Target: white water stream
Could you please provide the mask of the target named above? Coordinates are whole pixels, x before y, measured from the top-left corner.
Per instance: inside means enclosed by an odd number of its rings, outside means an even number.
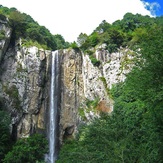
[[[57,130],[57,122],[58,98],[58,85],[59,67],[59,60],[58,51],[54,51],[53,53],[52,51],[52,57],[51,74],[51,88],[50,97],[50,122],[49,139],[49,151],[48,162],[51,163],[55,163],[55,161],[57,157],[57,144],[56,140],[57,134],[56,128]]]

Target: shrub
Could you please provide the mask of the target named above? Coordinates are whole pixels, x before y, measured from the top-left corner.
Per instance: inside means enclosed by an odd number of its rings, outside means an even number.
[[[89,57],[91,61],[94,66],[99,67],[101,63],[100,61],[96,59],[93,55],[90,55]]]
[[[5,31],[4,30],[0,30],[0,40],[6,39],[5,38]]]
[[[6,16],[5,16],[2,14],[0,14],[0,20],[5,21],[6,21]]]
[[[0,162],[1,162],[5,155],[10,149],[12,145],[11,137],[10,136],[10,130],[9,125],[11,121],[10,122],[10,118],[8,114],[6,113],[8,112],[3,111],[6,109],[4,105],[4,99],[0,98]]]
[[[20,110],[21,100],[20,102],[19,93],[17,87],[14,85],[9,88],[7,86],[3,86],[4,91],[8,96],[9,94],[9,96],[12,101],[13,108],[14,107],[16,108],[14,109]]]
[[[79,48],[76,42],[74,40],[74,42],[70,44],[70,47],[75,50],[79,50]]]
[[[3,161],[5,163],[32,163],[36,162],[41,161],[44,159],[44,155],[47,151],[48,148],[47,143],[48,145],[47,141],[43,135],[37,134],[35,134],[28,138],[25,138],[19,139],[13,147],[13,149],[9,152],[8,152]]]

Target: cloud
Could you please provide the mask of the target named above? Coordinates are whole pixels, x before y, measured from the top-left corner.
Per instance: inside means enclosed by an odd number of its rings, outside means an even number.
[[[50,30],[52,34],[60,34],[64,37],[66,41],[70,41],[71,42],[77,39],[77,38],[81,32],[89,35],[103,20],[105,20],[110,23],[123,18],[124,13],[130,12],[134,14],[138,13],[144,15],[151,15],[150,11],[144,7],[144,3],[140,0],[52,0],[40,1],[30,0],[26,1],[14,0],[0,0],[0,4],[4,6],[11,7],[16,7],[19,11],[24,12],[28,14],[34,18],[39,24],[44,26]]]
[[[142,1],[144,5],[145,8],[150,11],[150,12],[152,16],[156,16],[156,13],[160,8],[161,7],[159,3],[155,2],[149,3],[151,2],[148,2]]]

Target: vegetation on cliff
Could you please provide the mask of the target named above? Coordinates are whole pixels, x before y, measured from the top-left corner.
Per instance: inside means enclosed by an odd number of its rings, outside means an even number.
[[[13,31],[12,34],[12,44],[14,44],[16,39],[23,38],[24,42],[24,44],[28,46],[28,45],[32,46],[33,45],[41,47],[45,49],[49,49],[53,50],[67,48],[69,45],[69,43],[65,41],[63,37],[62,36],[58,34],[56,35],[52,35],[48,29],[44,26],[40,26],[32,17],[24,13],[19,12],[16,8],[11,8],[3,7],[1,4],[0,9],[0,18],[2,18],[5,20],[4,16],[6,16],[9,20],[10,25]],[[0,38],[4,35],[0,34]]]
[[[110,45],[110,40],[112,36],[105,37],[108,41],[106,41],[108,48],[115,47],[110,51],[113,52],[121,46],[128,46],[133,49],[139,54],[139,59],[135,61],[135,65],[132,71],[127,76],[126,81],[113,86],[111,90],[112,96],[115,102],[114,105],[114,111],[109,115],[102,115],[100,119],[95,119],[90,125],[84,126],[79,130],[79,134],[77,135],[75,140],[67,141],[61,149],[58,161],[58,163],[65,162],[71,163],[76,162],[82,163],[87,162],[119,162],[117,163],[126,162],[126,163],[133,162],[138,162],[143,163],[147,162],[151,163],[156,162],[163,162],[163,126],[163,89],[162,85],[163,81],[163,29],[162,25],[163,21],[163,17],[157,18],[144,17],[139,15],[126,14],[122,21],[116,21],[112,26],[105,22],[104,22],[93,32],[99,32],[98,37],[98,43],[102,39],[104,35],[117,35],[118,39],[114,38],[112,44]],[[113,30],[112,27],[120,32],[105,32],[108,31]],[[86,42],[81,45],[84,49],[86,45]],[[120,35],[123,38],[119,44]]]
[[[5,110],[5,106],[4,105],[3,100],[4,99],[0,98],[0,163],[1,161],[4,157],[7,152],[11,149],[12,144],[12,140],[10,134],[10,127],[9,129],[10,122],[10,118],[8,114]]]
[[[90,56],[90,59],[94,65],[98,67],[100,63],[95,57],[94,53],[95,53],[96,46],[100,45],[105,44],[105,49],[109,51],[111,53],[116,52],[122,47],[127,47],[133,50],[137,43],[139,43],[138,38],[143,36],[143,34],[147,32],[147,29],[152,27],[155,28],[155,26],[161,26],[163,21],[163,17],[157,17],[155,18],[147,16],[143,16],[139,14],[133,15],[132,13],[128,13],[126,14],[125,14],[122,20],[118,20],[111,24],[110,24],[104,20],[100,23],[98,27],[89,35],[82,33],[78,36],[76,45],[78,45],[78,49],[79,48]]]
[[[44,154],[47,153],[48,149],[48,144],[47,140],[43,135],[39,134],[35,134],[28,138],[24,138],[20,139],[17,141],[14,140],[10,132],[10,128],[11,120],[9,115],[6,110],[8,109],[5,106],[2,98],[0,98],[0,162],[7,163],[13,163],[38,162],[44,160]]]
[[[152,18],[148,16],[143,16],[139,14],[134,15],[130,13],[126,13],[128,14],[125,14],[122,20],[118,20],[116,21],[112,24],[110,24],[104,20],[100,23],[98,27],[88,36],[87,34],[83,33],[80,34],[77,39],[77,42],[80,48],[85,51],[86,50],[94,48],[97,45],[105,43],[107,45],[106,48],[110,53],[115,52],[121,47],[125,47],[127,46],[131,47],[131,43],[136,40],[137,35],[141,35],[147,29],[153,26],[157,25],[161,25],[162,20],[163,18],[161,17],[156,18]]]
[[[129,47],[139,54],[139,60],[135,61],[135,66],[132,71],[128,74],[125,82],[115,85],[109,92],[115,101],[114,106],[114,110],[110,115],[104,114],[101,118],[95,119],[89,126],[82,126],[75,140],[65,142],[60,152],[59,158],[57,162],[64,163],[72,163],[76,162],[80,163],[91,162],[91,163],[106,162],[137,162],[144,163],[163,162],[163,108],[163,85],[162,87],[163,79],[163,17],[151,18],[147,16],[142,16],[138,14],[134,15],[128,12],[123,19],[110,24],[104,21],[94,30],[92,34],[88,36],[82,33],[79,35],[77,43],[72,43],[71,47],[78,50],[80,49],[89,54],[92,62],[95,66],[99,66],[100,62],[94,58],[94,50],[97,45],[106,43],[106,48],[110,53],[115,52],[122,47]],[[9,128],[10,120],[3,108],[1,101],[0,110],[0,162],[13,162],[17,163],[22,162],[34,162],[43,160],[43,155],[47,150],[45,138],[39,135],[34,135],[29,138],[18,140],[15,144],[11,141]],[[13,45],[15,40],[22,37],[25,45],[39,44],[44,48],[53,50],[65,48],[69,46],[61,35],[53,35],[43,26],[41,26],[28,15],[21,13],[14,8],[7,8],[0,5],[0,17],[5,19],[4,15],[9,18],[10,25],[13,29],[12,40]],[[0,34],[0,40],[4,37],[3,30]],[[105,84],[106,81],[101,78]],[[17,93],[15,89],[13,93]],[[91,104],[96,102],[91,102]]]

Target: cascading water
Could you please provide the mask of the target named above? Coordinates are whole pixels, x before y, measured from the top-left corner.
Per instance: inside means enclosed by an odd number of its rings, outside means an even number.
[[[57,121],[58,107],[59,99],[58,95],[59,91],[59,58],[58,51],[54,51],[53,53],[52,51],[52,57],[51,74],[51,83],[50,90],[51,88],[50,97],[50,120],[49,137],[49,150],[48,163],[55,163],[55,161],[57,158],[57,152],[58,154],[57,147],[57,125],[58,119]]]

